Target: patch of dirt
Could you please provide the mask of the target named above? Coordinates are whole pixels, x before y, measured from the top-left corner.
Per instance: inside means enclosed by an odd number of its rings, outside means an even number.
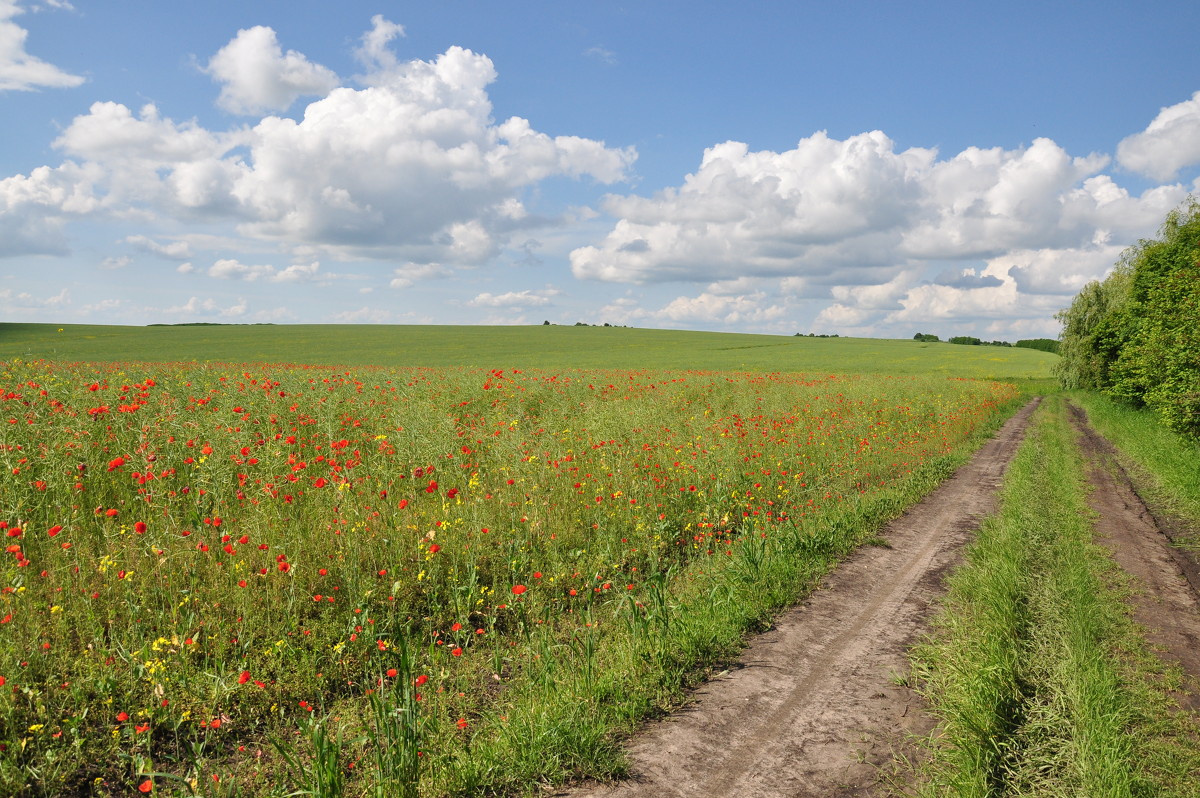
[[[908,672],[907,649],[926,631],[930,605],[942,594],[944,575],[960,561],[961,549],[983,518],[995,511],[997,488],[1022,438],[1036,400],[1017,413],[962,469],[881,533],[891,548],[865,547],[822,580],[821,587],[804,602],[779,617],[773,629],[751,641],[735,669],[697,689],[690,707],[649,725],[628,742],[634,778],[614,784],[591,784],[554,794],[574,798],[633,798],[637,796],[685,796],[689,798],[886,795],[892,792],[884,781],[896,757],[916,756],[909,739],[932,732],[934,720],[923,712],[921,699],[902,682]]]
[[[1153,513],[1137,492],[1114,447],[1088,424],[1085,411],[1071,405],[1071,414],[1088,467],[1088,479],[1093,489],[1089,503],[1099,516],[1095,527],[1098,540],[1112,550],[1114,558],[1120,567],[1134,577],[1133,611],[1135,620],[1146,629],[1149,641],[1158,648],[1167,660],[1178,662],[1195,683],[1200,673],[1200,568],[1188,552],[1170,545],[1174,537],[1188,534],[1178,518],[1168,522]],[[1177,697],[1181,705],[1200,712],[1200,691],[1194,689]]]

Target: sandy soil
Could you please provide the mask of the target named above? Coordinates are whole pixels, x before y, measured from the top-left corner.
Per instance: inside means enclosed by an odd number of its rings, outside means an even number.
[[[926,629],[930,605],[940,594],[945,573],[958,562],[961,548],[983,517],[994,511],[997,487],[1023,436],[1034,402],[1017,413],[965,467],[881,533],[891,548],[865,547],[823,580],[821,587],[807,600],[780,617],[770,631],[753,639],[734,669],[698,689],[689,707],[649,726],[628,742],[634,778],[615,784],[592,784],[555,794],[575,798],[632,798],[636,796],[685,796],[689,798],[886,795],[892,792],[886,782],[895,756],[911,755],[909,736],[931,732],[934,721],[921,710],[921,700],[897,678],[908,672],[906,650]]]

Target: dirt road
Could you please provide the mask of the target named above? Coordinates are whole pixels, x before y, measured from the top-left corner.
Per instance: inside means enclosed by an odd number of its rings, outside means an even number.
[[[1001,479],[1023,436],[1034,402],[1022,409],[966,466],[882,533],[891,548],[865,547],[823,580],[820,590],[778,619],[774,629],[754,639],[735,668],[699,689],[689,708],[652,724],[629,742],[635,778],[613,785],[590,785],[558,795],[576,798],[619,798],[681,796],[691,798],[882,795],[890,792],[883,782],[894,754],[905,750],[907,734],[930,732],[933,721],[921,711],[918,697],[895,678],[907,672],[906,650],[926,628],[929,605],[941,592],[944,573],[957,562],[961,548],[983,516],[993,512]]]
[[[1170,520],[1152,513],[1134,488],[1113,447],[1090,427],[1082,410],[1072,406],[1072,421],[1078,432],[1085,459],[1089,463],[1088,479],[1092,487],[1090,502],[1098,517],[1096,524],[1097,540],[1111,550],[1118,565],[1134,578],[1133,612],[1135,620],[1146,629],[1149,642],[1158,648],[1165,659],[1178,662],[1194,682],[1200,671],[1200,567],[1183,551],[1168,544],[1176,529]],[[1200,712],[1200,693],[1193,691],[1179,695],[1181,705]]]

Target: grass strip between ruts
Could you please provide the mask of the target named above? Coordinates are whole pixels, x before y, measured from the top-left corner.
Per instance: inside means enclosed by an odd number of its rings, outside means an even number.
[[[1193,795],[1200,759],[1194,741],[1180,745],[1189,735],[1187,716],[1172,711],[1167,691],[1179,682],[1148,650],[1123,601],[1122,574],[1093,539],[1082,464],[1061,396],[1048,399],[1039,410],[1005,481],[999,513],[985,522],[967,554],[967,563],[955,573],[932,639],[914,650],[914,667],[941,725],[932,740],[921,794],[968,796],[1077,796]]]

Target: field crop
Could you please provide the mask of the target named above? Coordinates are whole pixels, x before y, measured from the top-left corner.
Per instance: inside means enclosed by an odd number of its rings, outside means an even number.
[[[932,470],[1006,415],[1018,396],[1012,385],[938,377],[882,377],[685,371],[529,371],[123,363],[106,365],[14,360],[0,364],[0,525],[6,548],[0,566],[0,793],[8,795],[112,794],[433,794],[520,790],[520,785],[616,766],[586,762],[620,720],[610,713],[627,703],[646,711],[694,672],[768,611],[750,599],[769,592],[778,604],[796,593],[808,559],[819,566],[847,545],[858,518],[882,520],[903,508],[890,490]],[[720,639],[709,624],[724,611],[742,624]]]

